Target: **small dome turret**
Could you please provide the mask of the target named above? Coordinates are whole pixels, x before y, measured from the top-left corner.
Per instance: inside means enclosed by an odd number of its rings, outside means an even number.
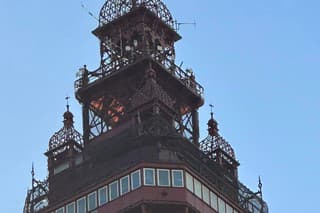
[[[69,105],[67,105],[67,111],[63,114],[64,120],[63,119],[64,126],[50,138],[49,143],[49,151],[54,151],[59,153],[59,150],[63,152],[64,148],[63,146],[67,143],[72,140],[82,146],[83,142],[83,138],[81,134],[76,130],[75,129],[73,125],[74,121],[73,120],[73,115],[69,110]]]
[[[230,144],[221,136],[220,137],[218,126],[218,122],[214,119],[212,109],[211,112],[211,117],[207,123],[208,127],[208,135],[204,140],[200,142],[200,147],[203,152],[209,155],[209,157],[214,158],[215,158],[215,153],[217,150],[221,150],[234,160],[236,160],[235,152],[234,151]],[[210,106],[213,108],[212,104]]]

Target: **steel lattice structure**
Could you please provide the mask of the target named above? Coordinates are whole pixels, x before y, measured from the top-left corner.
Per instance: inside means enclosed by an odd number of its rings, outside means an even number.
[[[255,193],[253,192],[240,182],[238,182],[239,188],[239,204],[250,213],[267,213],[269,212],[267,204],[263,201],[262,197],[262,193],[263,192],[259,191]]]
[[[170,12],[162,1],[158,0],[107,0],[100,11],[99,26],[92,32],[100,41],[100,49],[101,63],[99,68],[93,71],[89,71],[85,67],[80,70],[77,75],[78,78],[75,83],[76,94],[80,94],[89,87],[105,79],[111,79],[115,76],[121,75],[129,69],[145,60],[153,61],[161,70],[175,79],[176,86],[181,83],[184,86],[200,100],[203,99],[204,88],[196,81],[194,74],[191,69],[184,70],[175,64],[175,49],[174,44],[181,38],[174,28],[174,21]],[[111,130],[124,120],[127,113],[132,110],[133,100],[132,95],[138,91],[144,83],[144,79],[142,75],[140,78],[130,77],[126,82],[123,78],[121,83],[116,86],[110,87],[103,92],[102,90],[95,94],[90,94],[91,97],[87,99],[84,109],[86,116],[86,125],[84,133],[85,141],[94,138]],[[202,105],[202,101],[198,101],[193,107],[193,103],[184,101],[176,101],[174,107],[177,115],[174,119],[177,132],[189,139],[190,141],[198,143],[199,136],[198,131],[198,121],[196,109]],[[158,75],[156,81],[165,77]],[[77,99],[83,99],[78,95]]]
[[[79,149],[83,144],[83,138],[81,134],[76,130],[75,129],[73,125],[73,116],[71,112],[67,111],[64,115],[64,126],[50,138],[49,143],[49,152],[52,151],[55,155],[62,152],[66,150],[68,148],[65,146],[68,142],[72,141],[79,145],[74,147],[74,148]]]
[[[128,13],[134,9],[137,8],[141,7],[145,7],[152,12],[165,23],[172,28],[174,28],[174,20],[170,12],[162,1],[158,0],[110,0],[106,1],[102,8],[100,12],[99,21],[100,26],[111,22]]]
[[[36,180],[33,176],[32,181],[32,187],[29,191],[28,189],[27,196],[25,202],[25,207],[24,205],[23,213],[34,213],[38,212],[42,209],[49,205],[48,197],[49,187],[48,180],[40,181]]]
[[[219,136],[212,136],[210,135],[202,141],[200,143],[200,148],[205,154],[209,155],[209,157],[213,159],[217,156],[215,156],[215,151],[219,149],[223,151],[229,156],[235,160],[236,160],[236,158],[234,150],[231,146],[223,137]]]

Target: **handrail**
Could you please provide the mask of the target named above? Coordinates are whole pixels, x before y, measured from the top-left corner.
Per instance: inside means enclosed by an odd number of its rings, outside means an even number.
[[[134,64],[137,60],[146,57],[151,57],[155,61],[162,65],[168,73],[169,73],[197,95],[203,97],[204,91],[203,87],[195,81],[195,76],[190,72],[185,71],[176,65],[175,65],[173,61],[164,56],[161,52],[157,52],[150,54],[146,54],[134,52],[130,57],[122,57],[116,58],[111,61],[110,62],[94,71],[88,72],[87,76],[85,76],[85,71],[82,67],[77,75],[77,78],[75,82],[75,90],[77,91],[87,85],[107,76],[120,72],[130,65]]]

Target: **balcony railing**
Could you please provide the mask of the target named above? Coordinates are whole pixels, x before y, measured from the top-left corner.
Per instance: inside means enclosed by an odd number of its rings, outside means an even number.
[[[75,82],[75,89],[76,91],[86,86],[91,83],[95,82],[95,81],[122,71],[127,67],[133,64],[142,59],[149,58],[153,59],[155,61],[159,64],[169,73],[183,84],[189,89],[197,95],[203,98],[204,89],[200,84],[196,82],[195,77],[191,70],[184,70],[174,64],[174,62],[170,60],[161,53],[159,52],[148,54],[138,53],[136,52],[129,57],[119,57],[102,66],[94,71],[88,71],[84,68],[81,68],[77,74],[77,78]]]

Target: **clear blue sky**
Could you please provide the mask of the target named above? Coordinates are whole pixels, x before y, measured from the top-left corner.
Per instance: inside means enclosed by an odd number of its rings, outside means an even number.
[[[183,26],[179,32],[184,38],[176,44],[178,58],[177,63],[184,62],[184,68],[192,67],[195,72],[197,79],[205,88],[205,105],[201,109],[202,139],[206,136],[206,122],[209,117],[209,103],[215,104],[215,116],[219,123],[221,133],[232,145],[241,164],[239,170],[240,180],[252,189],[256,189],[258,175],[261,175],[264,183],[264,198],[268,202],[271,213],[285,213],[317,212],[316,207],[319,202],[320,181],[320,97],[319,93],[320,43],[320,0],[270,0],[266,1],[248,0],[165,0],[174,17],[181,22],[197,22],[197,26]],[[35,165],[37,178],[43,179],[47,174],[45,153],[50,136],[62,126],[62,115],[65,110],[65,102],[64,98],[67,94],[73,97],[73,85],[77,69],[86,63],[91,70],[99,65],[98,40],[90,33],[98,24],[81,7],[80,0],[64,1],[31,0],[24,1],[0,0],[0,53],[1,81],[0,85],[1,101],[1,135],[0,164],[1,212],[17,213],[22,212],[26,191],[31,182],[30,171],[32,161]],[[81,130],[81,107],[74,98],[71,101],[71,109],[75,116],[77,130]],[[83,0],[93,13],[97,14],[104,0]]]

